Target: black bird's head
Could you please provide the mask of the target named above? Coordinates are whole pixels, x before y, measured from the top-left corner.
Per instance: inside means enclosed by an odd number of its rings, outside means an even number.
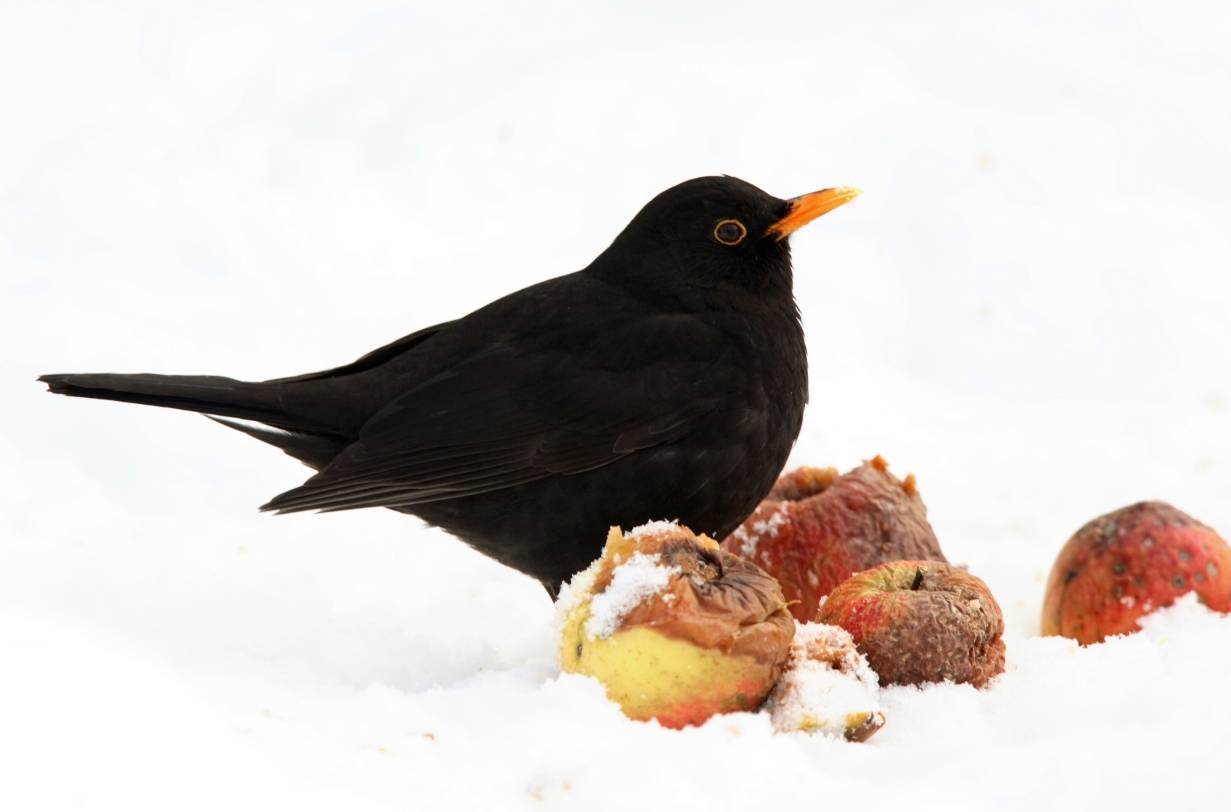
[[[591,266],[591,270],[618,283],[634,285],[657,297],[670,291],[690,299],[707,293],[752,292],[790,296],[792,284],[788,236],[803,225],[859,195],[854,188],[831,188],[789,199],[779,199],[742,180],[727,175],[695,178],[665,190],[647,203],[603,254]]]

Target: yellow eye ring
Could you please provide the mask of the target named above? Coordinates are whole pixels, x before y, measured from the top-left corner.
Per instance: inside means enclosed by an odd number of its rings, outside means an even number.
[[[719,242],[725,245],[731,246],[738,245],[746,237],[747,231],[746,227],[739,221],[734,219],[725,219],[718,222],[715,227],[713,233],[714,238]]]

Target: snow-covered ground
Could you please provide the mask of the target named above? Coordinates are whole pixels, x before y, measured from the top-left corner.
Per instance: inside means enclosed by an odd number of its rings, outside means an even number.
[[[260,4],[127,6],[5,2],[0,17],[0,683],[0,809],[219,809],[856,808],[1193,808],[1226,798],[1231,624],[1190,601],[1155,618],[1145,633],[1087,649],[1037,636],[1043,581],[1060,544],[1086,519],[1140,498],[1162,498],[1231,534],[1231,50],[1231,14],[1225,4],[1108,3],[1001,10],[988,3],[823,3],[769,4]],[[53,371],[205,372],[259,379],[336,365],[419,326],[462,314],[503,292],[586,264],[650,195],[688,176],[727,172],[784,197],[835,184],[858,184],[866,194],[792,239],[813,370],[812,401],[793,461],[847,467],[881,452],[901,475],[914,470],[945,550],[988,582],[1007,612],[1008,673],[983,693],[959,685],[885,692],[888,726],[863,746],[772,732],[765,716],[733,715],[681,733],[626,721],[595,684],[553,670],[550,604],[539,586],[406,517],[382,511],[272,518],[254,507],[309,473],[273,450],[189,414],[46,396],[33,377]]]

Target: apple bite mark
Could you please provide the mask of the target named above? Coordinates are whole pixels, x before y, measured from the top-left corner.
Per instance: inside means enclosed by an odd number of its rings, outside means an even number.
[[[835,588],[819,610],[816,621],[840,626],[848,631],[883,684],[917,684],[946,681],[967,682],[979,688],[1004,670],[1003,618],[1000,608],[983,581],[963,570],[935,561],[894,561],[856,574]]]
[[[840,477],[835,468],[801,468],[782,476],[755,512],[722,542],[724,549],[744,557],[764,568],[779,581],[796,619],[802,623],[812,620],[823,597],[851,574],[888,561],[907,559],[946,560],[930,524],[913,475],[898,481],[883,458],[878,456]]]

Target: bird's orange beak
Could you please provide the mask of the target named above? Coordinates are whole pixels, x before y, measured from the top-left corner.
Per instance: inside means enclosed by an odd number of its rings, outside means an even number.
[[[768,228],[767,235],[778,241],[784,239],[798,229],[824,214],[852,200],[861,193],[859,189],[852,187],[836,187],[807,194],[787,200],[789,207],[786,215]]]

